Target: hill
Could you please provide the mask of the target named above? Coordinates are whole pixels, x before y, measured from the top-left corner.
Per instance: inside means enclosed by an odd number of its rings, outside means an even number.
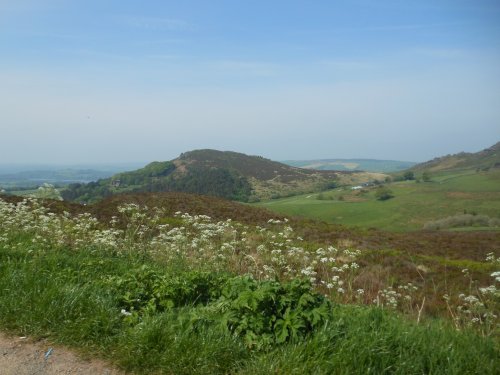
[[[415,162],[388,160],[366,159],[316,159],[312,160],[288,160],[282,162],[288,165],[307,169],[324,170],[351,171],[358,171],[377,172],[388,173],[401,171],[410,168],[416,164]]]
[[[426,162],[415,165],[410,170],[418,172],[437,172],[454,171],[470,169],[483,170],[483,171],[488,170],[491,168],[500,168],[500,141],[492,146],[476,153],[461,152],[456,154],[438,157]]]
[[[384,178],[382,174],[359,172],[316,171],[293,167],[258,156],[251,156],[240,153],[205,149],[192,151],[181,154],[178,158],[171,161],[153,162],[138,170],[120,173],[108,178],[85,184],[78,183],[69,185],[62,193],[63,199],[86,203],[91,203],[115,194],[135,192],[155,192],[176,191],[215,196],[245,202],[318,191],[344,184],[356,184]]]

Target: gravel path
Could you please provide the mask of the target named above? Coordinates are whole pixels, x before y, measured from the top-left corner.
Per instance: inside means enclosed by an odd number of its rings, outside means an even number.
[[[35,342],[29,338],[21,337],[13,337],[0,333],[0,374],[5,375],[124,375],[124,373],[113,368],[100,360],[85,360],[80,357],[66,348],[62,347],[54,346],[44,340]]]

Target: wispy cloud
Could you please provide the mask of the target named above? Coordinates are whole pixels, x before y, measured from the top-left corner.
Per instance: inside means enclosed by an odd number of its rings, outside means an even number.
[[[370,62],[357,60],[339,59],[325,59],[317,62],[316,64],[322,67],[329,68],[346,70],[350,70],[369,69],[374,67],[374,63]]]
[[[198,28],[193,24],[184,20],[172,18],[162,17],[139,16],[127,15],[122,15],[118,17],[120,22],[128,26],[147,30],[164,31],[194,31]]]
[[[170,54],[148,54],[150,55],[145,55],[145,58],[150,60],[163,61],[175,61],[180,59],[181,57],[180,55]]]
[[[276,75],[279,70],[279,66],[276,64],[264,62],[249,61],[237,60],[219,60],[206,63],[206,66],[210,69],[227,73],[240,74],[264,77],[272,76]]]
[[[167,39],[148,40],[144,40],[133,42],[132,44],[136,45],[147,46],[154,46],[175,45],[184,44],[189,41],[188,39],[178,38],[165,38]]]
[[[299,34],[316,34],[341,33],[364,32],[383,32],[406,31],[424,30],[433,29],[438,29],[446,27],[462,27],[468,25],[468,23],[458,22],[448,23],[430,23],[408,24],[393,24],[353,27],[335,27],[328,29],[320,29],[298,30],[294,33]]]
[[[408,51],[412,54],[422,55],[423,56],[444,59],[451,59],[462,58],[468,56],[468,52],[462,49],[444,48],[415,48]]]

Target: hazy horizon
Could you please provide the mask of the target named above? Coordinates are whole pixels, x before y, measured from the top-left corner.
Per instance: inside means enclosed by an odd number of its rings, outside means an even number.
[[[154,161],[166,161],[176,159],[180,154],[173,157],[165,159],[159,159],[144,161],[139,161],[93,162],[87,163],[83,162],[69,163],[65,163],[61,161],[49,163],[39,162],[14,162],[10,163],[0,162],[0,174],[14,172],[27,171],[31,168],[34,170],[39,170],[66,169],[79,169],[122,170],[140,168]],[[336,160],[340,161],[345,160],[367,160],[390,161],[420,163],[428,161],[435,158],[448,155],[442,154],[423,160],[410,160],[388,159],[367,158],[355,157],[324,157],[301,159],[271,159],[271,160],[284,163],[291,162],[321,160]],[[450,154],[456,154],[461,152],[474,153],[494,145],[492,144],[481,149],[472,151],[468,150],[462,150],[449,153]],[[218,150],[222,151],[241,152],[237,150]],[[264,156],[262,155],[249,153],[250,156]]]
[[[0,164],[47,164],[56,165],[138,163],[176,158],[182,152],[204,148],[235,151],[277,160],[344,159],[378,159],[422,162],[445,154],[480,151],[500,141],[500,2],[492,0],[397,1],[393,0],[318,1],[288,0],[237,2],[227,0],[205,1],[150,1],[142,4],[132,1],[0,0]]]

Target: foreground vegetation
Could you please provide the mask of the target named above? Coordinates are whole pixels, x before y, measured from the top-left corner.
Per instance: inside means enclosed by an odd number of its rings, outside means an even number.
[[[323,244],[322,248],[299,237],[285,220],[271,219],[259,226],[239,224],[231,220],[215,221],[206,216],[182,214],[168,216],[160,209],[147,209],[134,204],[122,205],[109,223],[100,222],[87,213],[76,215],[50,213],[36,201],[21,202],[16,205],[0,202],[0,325],[7,330],[51,339],[106,357],[125,369],[140,373],[286,373],[395,373],[402,374],[443,373],[458,374],[475,373],[494,374],[498,365],[498,320],[499,294],[497,288],[500,276],[496,271],[499,261],[492,253],[488,256],[491,284],[468,290],[464,295],[449,295],[444,298],[452,317],[450,321],[431,319],[422,315],[425,299],[416,298],[419,287],[413,284],[389,285],[376,291],[357,288],[357,279],[363,267],[363,255],[360,251]]]

